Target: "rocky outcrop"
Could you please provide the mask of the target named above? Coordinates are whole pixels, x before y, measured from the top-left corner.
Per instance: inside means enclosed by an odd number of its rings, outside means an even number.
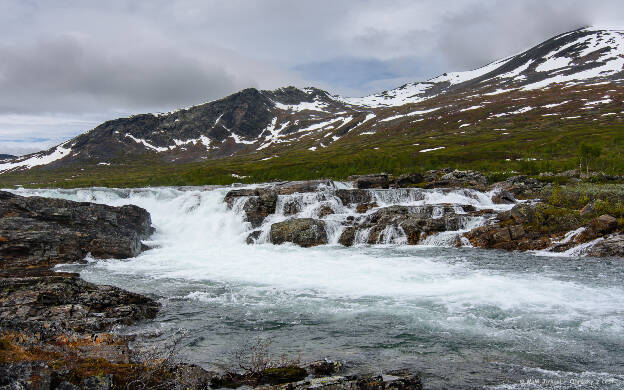
[[[246,215],[246,219],[254,228],[260,226],[267,216],[276,212],[277,192],[270,188],[258,188],[254,189],[245,189],[233,190],[227,193],[224,200],[231,209],[237,201],[243,202],[242,209]]]
[[[617,235],[610,236],[598,242],[589,248],[586,253],[587,255],[597,257],[624,257],[624,235],[619,234]]]
[[[452,187],[484,188],[487,184],[487,179],[481,173],[474,171],[465,171],[455,170],[445,174],[438,179],[429,184],[427,188]]]
[[[309,181],[296,181],[279,183],[269,186],[250,189],[237,189],[229,191],[226,195],[224,199],[229,208],[233,208],[237,202],[244,202],[237,207],[241,207],[246,216],[246,220],[250,223],[253,228],[260,226],[267,216],[276,212],[276,207],[278,195],[290,195],[294,193],[316,192],[325,187],[333,188],[333,182],[329,180],[311,180]],[[291,202],[284,205],[284,211],[286,215],[291,215],[299,212],[298,206],[295,202]]]
[[[370,192],[365,190],[359,189],[339,189],[335,191],[335,196],[338,197],[345,206],[357,205],[358,204],[372,202],[372,196]]]
[[[505,190],[512,194],[515,197],[525,199],[537,197],[544,187],[551,185],[526,176],[512,176],[502,182],[496,183],[491,186],[493,188],[497,188]]]
[[[396,177],[392,177],[390,180],[390,188],[404,188],[413,186],[425,182],[425,176],[419,173],[412,173],[410,174],[406,174],[400,175]]]
[[[492,202],[495,204],[512,204],[516,203],[516,200],[514,196],[508,191],[504,189],[503,189],[499,191],[498,191],[492,195]]]
[[[303,218],[299,219],[291,219],[271,225],[270,235],[270,239],[273,244],[282,244],[288,242],[293,243],[302,247],[309,247],[328,243],[328,238],[323,221],[317,220],[310,218]]]
[[[150,214],[136,206],[111,207],[103,205],[37,197],[23,197],[0,191],[0,305],[0,387],[49,389],[112,388],[115,378],[129,376],[128,340],[101,333],[119,325],[126,325],[155,316],[160,305],[153,299],[110,286],[98,286],[80,279],[78,274],[52,272],[49,267],[56,264],[82,262],[87,253],[100,257],[122,258],[136,256],[142,250],[141,241],[152,233]]]
[[[12,270],[0,274],[3,287],[0,291],[0,322],[16,321],[24,323],[42,322],[78,332],[95,332],[107,330],[116,325],[127,325],[145,319],[154,317],[160,306],[152,299],[111,286],[98,286],[80,279],[78,274],[70,273],[56,273],[49,271],[31,269],[27,272]]]
[[[375,188],[386,189],[390,187],[389,175],[383,173],[381,174],[375,174],[358,176],[353,178],[354,182],[355,189],[368,189]]]
[[[89,251],[94,257],[105,258],[124,258],[137,256],[142,250],[141,240],[147,238],[152,232],[150,215],[144,209],[134,206],[113,207],[99,204],[75,202],[66,200],[37,197],[24,197],[0,191],[0,267],[7,268],[23,265],[49,265],[82,261]]]
[[[383,242],[391,238],[388,234],[397,234],[397,230],[404,233],[408,244],[413,245],[418,243],[429,235],[445,231],[458,230],[462,224],[462,215],[456,214],[456,207],[463,207],[464,212],[474,211],[473,207],[469,205],[459,206],[443,205],[414,207],[402,206],[391,206],[378,209],[354,225],[346,228],[341,235],[339,241],[342,245],[349,246],[353,245],[358,232],[366,233],[366,243],[373,244]]]

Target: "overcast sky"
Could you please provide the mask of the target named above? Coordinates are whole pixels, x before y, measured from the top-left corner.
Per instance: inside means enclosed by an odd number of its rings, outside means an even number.
[[[104,120],[135,113],[165,111],[222,97],[247,87],[270,89],[288,85],[315,86],[346,96],[360,96],[396,87],[406,82],[425,80],[445,72],[471,69],[523,50],[554,35],[587,25],[624,28],[624,0],[423,0],[325,0],[305,1],[283,0],[106,0],[0,0],[0,153],[24,154],[46,148],[92,128]]]

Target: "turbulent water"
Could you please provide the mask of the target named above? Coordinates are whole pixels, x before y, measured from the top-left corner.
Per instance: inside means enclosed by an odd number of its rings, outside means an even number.
[[[223,201],[227,188],[161,188],[129,190],[92,189],[76,190],[18,190],[18,194],[48,196],[118,205],[135,204],[150,211],[156,231],[150,249],[134,259],[93,261],[83,266],[64,266],[59,268],[79,270],[84,279],[158,297],[164,306],[156,320],[128,329],[141,334],[140,343],[159,343],[184,330],[182,356],[209,368],[226,358],[236,346],[260,336],[273,338],[273,351],[308,360],[327,357],[346,361],[350,371],[376,373],[405,367],[420,373],[427,388],[607,388],[624,389],[624,263],[617,260],[542,256],[537,254],[445,247],[449,233],[429,238],[426,245],[404,246],[402,232],[387,232],[385,244],[345,248],[335,244],[305,249],[289,245],[245,244],[249,229],[237,207],[229,211]],[[420,206],[440,203],[471,204],[479,208],[493,208],[487,194],[462,191],[388,191],[376,192],[377,203]],[[353,213],[325,193],[296,195],[301,216],[310,215],[322,204],[330,204],[338,213],[327,218],[330,242],[336,242],[341,230],[341,219]],[[265,242],[269,224],[286,216],[271,216],[259,241]],[[484,222],[476,218],[465,218],[464,230]],[[278,202],[278,211],[289,198],[283,195]]]

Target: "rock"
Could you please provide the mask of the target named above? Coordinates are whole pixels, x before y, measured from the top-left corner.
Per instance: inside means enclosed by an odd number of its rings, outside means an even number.
[[[283,214],[286,215],[292,215],[296,214],[301,211],[300,210],[299,205],[295,200],[289,200],[284,203],[283,208]]]
[[[390,390],[422,390],[422,383],[419,377],[402,371],[400,372],[390,372],[384,375],[362,376],[335,376],[314,378],[298,382],[268,387],[272,390],[300,390],[307,389],[330,390],[381,390],[385,389]]]
[[[90,332],[107,330],[116,325],[127,325],[146,318],[154,318],[160,305],[152,299],[111,286],[98,286],[80,279],[78,274],[68,273],[57,273],[39,270],[38,272],[23,273],[16,271],[0,273],[0,280],[4,288],[0,290],[0,321],[17,321],[25,323],[39,322],[54,323],[64,328],[80,332]]]
[[[343,365],[341,362],[326,359],[312,362],[308,365],[308,371],[313,375],[317,377],[324,377],[331,376],[337,373],[341,370]]]
[[[371,194],[369,191],[358,189],[339,189],[335,191],[335,196],[338,197],[345,206],[356,204],[371,202],[372,198]]]
[[[153,231],[149,213],[143,209],[135,206],[114,207],[105,205],[83,202],[76,202],[60,199],[51,199],[39,197],[24,197],[2,192],[0,199],[0,264],[2,268],[18,267],[25,264],[53,265],[60,263],[68,263],[81,262],[89,251],[94,257],[105,258],[125,258],[137,256],[142,250],[141,240],[149,237]]]
[[[591,202],[586,205],[580,210],[580,215],[584,217],[588,217],[595,214],[595,206],[594,202]]]
[[[598,242],[587,250],[587,255],[597,257],[624,257],[624,235],[620,234],[605,238],[605,239]]]
[[[487,179],[481,173],[474,171],[465,171],[453,170],[449,172],[445,171],[434,171],[427,174],[425,178],[432,178],[426,188],[455,187],[468,188],[466,187],[473,188],[484,189],[487,183]]]
[[[605,214],[596,218],[589,223],[589,227],[596,232],[602,234],[607,234],[612,232],[617,229],[618,223],[617,219],[610,215]]]
[[[338,241],[341,245],[348,247],[352,246],[354,244],[355,238],[356,228],[352,226],[348,226],[342,233]]]
[[[255,243],[260,236],[262,232],[261,230],[257,230],[252,232],[247,236],[246,243],[250,245]]]
[[[318,212],[319,219],[320,218],[322,218],[326,216],[331,215],[335,213],[334,211],[330,206],[326,205],[322,205]]]
[[[96,376],[88,377],[83,380],[83,384],[82,389],[85,390],[108,390],[112,389],[112,375],[100,375]]]
[[[233,205],[240,200],[243,202],[242,209],[246,215],[246,219],[254,228],[260,226],[267,216],[276,212],[277,192],[269,188],[257,188],[255,189],[242,189],[232,190],[227,193],[224,199],[230,209],[235,206]]]
[[[452,230],[458,230],[461,225],[461,217],[456,214],[454,205],[428,205],[415,207],[401,206],[392,206],[380,208],[371,214],[367,216],[352,228],[345,229],[339,241],[342,245],[351,246],[358,231],[368,230],[368,236],[367,243],[374,244],[387,241],[385,235],[390,233],[394,235],[399,234],[401,230],[404,232],[410,245],[415,245],[425,236],[434,233]],[[440,213],[440,217],[433,218],[435,213]],[[388,226],[395,229],[387,230]]]
[[[373,203],[365,203],[357,205],[356,210],[356,212],[361,214],[365,213],[370,210],[379,206],[377,204],[376,202],[371,202]]]
[[[560,176],[572,178],[577,178],[580,176],[579,171],[580,170],[575,169],[573,170],[571,170],[565,171],[559,174]]]
[[[295,193],[301,193],[314,192],[318,191],[323,188],[335,188],[333,181],[329,180],[309,180],[307,181],[292,181],[278,184],[273,187],[273,190],[279,195],[289,195]]]
[[[502,189],[494,194],[491,199],[494,204],[511,204],[516,203],[516,200],[514,196],[508,191],[504,189]]]
[[[356,189],[365,189],[378,188],[385,189],[389,188],[389,179],[387,174],[373,174],[369,175],[365,175],[359,176],[354,180],[354,185]]]
[[[499,188],[504,189],[511,193],[515,197],[529,198],[534,197],[546,186],[546,184],[536,179],[530,178],[526,176],[513,176],[502,182],[496,183],[489,188]]]
[[[426,180],[423,175],[419,173],[413,173],[409,174],[404,174],[392,179],[390,183],[390,188],[403,188],[413,186],[413,185],[422,183]]]
[[[327,244],[328,240],[324,222],[310,218],[304,218],[300,219],[292,219],[273,224],[270,231],[270,239],[272,243],[278,245],[287,242],[291,242],[303,247],[309,247],[319,245]]]

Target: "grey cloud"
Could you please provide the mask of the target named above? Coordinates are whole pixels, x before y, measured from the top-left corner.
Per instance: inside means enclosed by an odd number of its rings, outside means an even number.
[[[442,2],[438,0],[319,0],[314,2],[282,0],[178,0],[127,1],[67,0],[3,0],[0,6],[0,114],[56,115],[93,121],[138,112],[167,110],[221,97],[246,87],[273,88],[286,85],[314,85],[347,95],[363,95],[394,87],[408,81],[418,81],[449,71],[467,70],[518,52],[554,35],[587,24],[624,24],[624,2],[613,0],[590,1],[582,0],[458,0]],[[23,135],[44,138],[44,134],[74,134],[82,130],[59,124],[43,128],[23,124]],[[0,143],[9,130],[0,122]]]
[[[0,46],[0,88],[3,92],[0,96],[0,112],[34,113],[39,112],[106,111],[112,108],[141,109],[174,107],[178,105],[186,105],[220,97],[244,85],[219,65],[205,64],[174,50],[135,49],[127,53],[111,53],[86,41],[65,36],[50,40],[44,40],[30,46]]]

